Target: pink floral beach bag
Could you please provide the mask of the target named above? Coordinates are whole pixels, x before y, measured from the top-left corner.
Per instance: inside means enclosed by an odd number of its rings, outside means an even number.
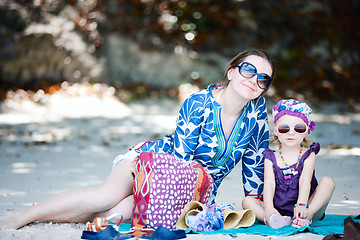
[[[135,167],[135,179],[133,191],[134,203],[131,228],[140,225],[147,227],[156,228],[161,225],[170,229],[174,229],[177,220],[186,204],[192,201],[198,201],[202,203],[207,203],[213,188],[213,179],[199,163],[195,161],[185,161],[169,154],[149,152],[142,152],[137,161]]]

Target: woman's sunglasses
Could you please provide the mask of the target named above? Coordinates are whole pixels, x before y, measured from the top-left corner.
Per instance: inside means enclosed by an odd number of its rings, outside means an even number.
[[[299,123],[301,124],[296,124],[293,129],[296,132],[300,134],[305,133],[307,130],[307,125],[303,124]],[[277,130],[280,134],[284,134],[289,132],[290,130],[290,126],[286,124],[283,124],[278,126]]]
[[[240,74],[245,78],[251,78],[256,75],[257,75],[257,84],[259,87],[260,88],[264,90],[268,88],[271,85],[272,79],[270,76],[264,73],[257,73],[257,70],[255,66],[250,63],[246,62],[244,62],[240,65],[237,65]]]

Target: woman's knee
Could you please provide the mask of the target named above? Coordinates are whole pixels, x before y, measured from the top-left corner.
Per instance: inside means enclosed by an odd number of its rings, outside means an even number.
[[[129,196],[132,192],[133,184],[134,184],[133,171],[133,167],[132,165],[134,160],[128,159],[123,159],[123,160],[117,163],[104,182],[99,186],[99,190],[103,191],[104,192],[109,192],[109,194],[118,194],[123,195],[123,197]]]

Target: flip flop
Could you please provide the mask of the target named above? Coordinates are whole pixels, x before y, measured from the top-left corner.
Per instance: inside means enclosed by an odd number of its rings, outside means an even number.
[[[301,221],[307,224],[307,225],[302,226],[294,223],[294,220],[291,226],[295,227],[296,228],[300,228],[308,226],[312,223],[312,220],[309,220],[300,218],[296,218],[296,219],[298,222]]]
[[[283,216],[279,214],[273,214],[272,216],[271,214],[268,224],[268,226],[272,228],[277,229],[286,226],[291,225],[291,217],[287,216]]]
[[[154,232],[149,235],[145,236],[141,236],[140,239],[152,239],[159,240],[161,239],[172,240],[186,238],[186,235],[185,230],[172,230],[172,231],[161,225],[154,231]]]
[[[109,226],[112,225],[108,222],[115,217],[120,215],[120,221],[115,225],[118,226],[122,223],[123,217],[120,213],[116,213],[106,217],[98,217],[94,219],[91,223],[89,222],[87,222],[85,227],[87,231],[100,232],[105,229]]]
[[[81,239],[94,240],[105,240],[114,239],[118,240],[125,239],[135,239],[135,235],[133,234],[123,234],[114,229],[114,227],[110,226],[109,226],[100,232],[88,231],[84,230],[82,233]]]

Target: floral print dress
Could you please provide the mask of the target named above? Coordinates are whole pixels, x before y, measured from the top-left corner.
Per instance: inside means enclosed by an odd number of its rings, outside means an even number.
[[[261,152],[268,147],[269,130],[265,99],[261,96],[249,102],[245,107],[241,115],[237,120],[228,139],[225,139],[221,124],[221,106],[215,99],[212,93],[213,89],[221,88],[222,84],[213,84],[207,88],[191,95],[183,104],[179,112],[175,132],[173,135],[168,135],[163,138],[145,142],[137,145],[130,149],[130,153],[139,155],[142,151],[147,151],[171,154],[183,160],[196,160],[209,172],[214,181],[214,188],[209,203],[213,203],[218,189],[223,179],[227,176],[240,160],[242,160],[242,176],[244,191],[246,196],[253,196],[259,199],[262,198],[263,185],[264,159]]]

